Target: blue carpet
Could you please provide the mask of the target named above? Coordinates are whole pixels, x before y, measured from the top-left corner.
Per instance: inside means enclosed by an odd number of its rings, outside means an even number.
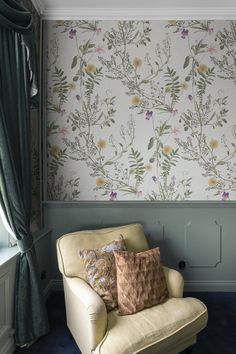
[[[197,343],[193,349],[192,354],[236,354],[236,293],[189,293],[184,296],[190,296],[197,297],[205,303],[208,309],[209,315],[208,327],[199,334]],[[62,292],[57,292],[52,294],[48,300],[47,305],[51,329],[50,333],[39,340],[29,348],[25,349],[16,349],[15,354],[25,353],[36,354],[81,354],[70,333],[66,326],[65,310],[64,301],[64,297]]]

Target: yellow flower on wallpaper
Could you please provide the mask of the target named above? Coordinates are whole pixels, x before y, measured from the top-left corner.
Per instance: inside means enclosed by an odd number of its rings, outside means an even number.
[[[210,187],[215,187],[217,184],[217,179],[215,177],[211,177],[208,181],[209,188]]]
[[[96,70],[96,66],[95,65],[90,63],[91,64],[87,64],[86,69],[87,72],[90,73],[94,73]]]
[[[206,73],[208,69],[208,66],[207,65],[202,63],[203,64],[199,64],[198,69],[199,72],[202,73]]]
[[[177,21],[175,20],[170,20],[168,21],[169,25],[176,25],[177,23]]]
[[[75,82],[70,82],[68,85],[69,89],[71,90],[75,90],[76,89],[76,85]]]
[[[56,24],[59,26],[63,26],[65,22],[64,20],[56,20]]]
[[[145,170],[148,172],[152,171],[152,165],[149,163],[148,162],[145,166]]]
[[[187,90],[188,89],[188,85],[186,81],[185,80],[182,84],[181,82],[181,89],[183,90]]]
[[[140,97],[136,95],[137,96],[133,96],[132,99],[132,104],[136,106],[139,106],[141,103],[141,98]]]
[[[136,69],[142,66],[142,60],[140,58],[136,57],[135,57],[133,61],[133,65],[135,68]]]
[[[50,154],[53,155],[58,155],[60,151],[60,147],[56,144],[55,144],[51,146],[49,152],[50,150]]]
[[[216,139],[212,139],[209,144],[212,150],[218,148],[220,144],[218,140]]]
[[[97,143],[97,145],[99,149],[103,149],[106,148],[107,144],[107,141],[103,139],[99,139]]]
[[[164,154],[169,155],[172,153],[173,149],[171,146],[167,145],[165,145],[165,147],[164,145],[162,150]]]
[[[105,185],[105,181],[103,177],[100,177],[96,179],[96,183],[97,187],[101,188],[102,187]]]

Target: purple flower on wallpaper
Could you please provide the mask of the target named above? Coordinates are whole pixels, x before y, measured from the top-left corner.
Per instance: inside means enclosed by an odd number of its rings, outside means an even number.
[[[117,192],[113,192],[113,190],[110,194],[110,200],[114,200],[113,201],[117,199]]]
[[[152,176],[152,180],[156,183],[158,180],[156,176]]]
[[[149,109],[146,113],[146,120],[150,120],[153,116],[153,111],[149,111]]]
[[[78,101],[80,101],[81,98],[79,94],[78,94],[75,96]]]
[[[209,36],[211,33],[213,33],[214,29],[213,28],[209,28],[208,31]]]
[[[188,36],[188,32],[190,32],[186,29],[183,29],[181,32],[181,38],[184,39]]]
[[[225,190],[222,194],[222,200],[229,200],[229,192],[225,192]]]
[[[66,110],[64,109],[60,109],[59,112],[61,115],[62,117],[66,112]]]
[[[69,32],[69,38],[72,39],[75,37],[76,33],[76,29],[71,29]]]
[[[190,93],[188,96],[189,101],[192,101],[193,99],[193,97]]]

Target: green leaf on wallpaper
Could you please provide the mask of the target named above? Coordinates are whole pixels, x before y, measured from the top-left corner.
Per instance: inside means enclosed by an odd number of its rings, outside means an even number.
[[[155,158],[153,157],[149,159],[150,164],[151,163],[154,163],[155,162]]]
[[[73,61],[72,59],[71,69],[73,69],[77,64],[78,60],[78,56],[76,56],[78,55],[74,56]]]
[[[151,137],[148,144],[148,150],[149,150],[153,147],[155,139],[153,138],[155,137]]]
[[[131,148],[131,152],[129,155],[130,168],[134,170],[134,177],[136,181],[136,187],[138,187],[143,181],[143,176],[145,171],[145,167],[143,162],[143,158],[141,156],[140,152],[137,151],[139,150],[133,150],[135,149]]]
[[[105,162],[103,166],[112,165],[113,163],[113,161],[109,161]]]
[[[192,58],[190,56],[186,56],[183,67],[184,69],[188,66],[190,62],[190,58]]]

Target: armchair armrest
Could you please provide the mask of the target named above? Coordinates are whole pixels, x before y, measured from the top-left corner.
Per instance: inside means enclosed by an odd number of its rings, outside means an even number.
[[[63,276],[63,282],[65,294],[65,299],[67,320],[67,324],[75,340],[83,354],[91,353],[101,341],[105,334],[107,326],[107,311],[104,303],[100,297],[83,279],[75,277],[74,278],[70,278]]]
[[[183,276],[177,271],[176,270],[165,267],[163,267],[165,276],[166,277],[167,285],[170,297],[174,297],[179,298],[183,297],[184,281]]]

